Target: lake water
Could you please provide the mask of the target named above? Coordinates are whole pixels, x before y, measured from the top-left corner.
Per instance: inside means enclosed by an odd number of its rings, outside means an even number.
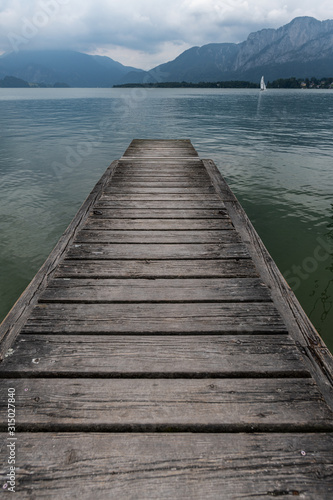
[[[272,256],[290,283],[305,310],[329,347],[333,350],[333,122],[333,90],[272,90],[262,93],[256,90],[182,89],[0,89],[0,232],[0,318],[5,315],[46,258],[83,201],[112,160],[120,157],[133,138],[190,138],[202,158],[212,158],[241,202]]]

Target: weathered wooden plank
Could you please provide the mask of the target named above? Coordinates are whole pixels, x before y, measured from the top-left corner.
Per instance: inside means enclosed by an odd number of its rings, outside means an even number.
[[[0,366],[0,376],[25,377],[65,376],[80,377],[84,376],[141,377],[149,378],[164,377],[201,377],[205,376],[230,377],[305,377],[309,376],[299,352],[294,343],[288,336],[281,335],[257,336],[160,336],[102,336],[20,335],[7,357]]]
[[[122,208],[114,209],[100,208],[96,207],[91,213],[90,215],[98,218],[110,218],[141,219],[219,219],[228,217],[225,207],[218,209],[168,209],[164,208],[156,209],[132,209]]]
[[[180,158],[169,160],[167,158],[151,159],[147,158],[143,160],[137,159],[132,161],[128,161],[119,160],[116,175],[129,174],[133,173],[135,175],[151,175],[164,176],[164,174],[185,176],[190,175],[196,176],[197,175],[207,176],[207,172],[201,161],[197,158],[188,160]]]
[[[151,151],[163,150],[170,151],[171,155],[172,153],[182,150],[187,151],[198,154],[189,139],[186,143],[179,143],[181,142],[176,143],[171,140],[166,142],[162,141],[157,142],[154,140],[144,140],[140,143],[135,141],[134,139],[128,147],[126,151],[124,156],[127,156],[127,152],[132,150],[141,151]]]
[[[163,166],[168,169],[197,168],[199,171],[204,172],[204,166],[202,161],[199,157],[191,156],[187,158],[183,156],[175,158],[175,157],[143,158],[137,157],[133,158],[124,156],[119,160],[119,171],[126,170],[126,168],[133,169],[137,166],[137,171],[138,173],[145,169],[149,170],[154,168],[163,170]]]
[[[144,218],[149,219],[212,219],[219,219],[227,217],[227,213],[225,208],[217,209],[142,209],[127,209],[123,208],[115,209],[99,209],[97,208],[92,211],[90,215],[100,218],[109,218],[142,219]]]
[[[190,139],[133,139],[129,147],[126,151],[130,148],[142,147],[149,148],[172,148],[170,149],[179,148],[186,148],[190,150],[195,150]]]
[[[238,278],[220,279],[216,278],[204,279],[106,279],[79,279],[57,278],[52,280],[40,298],[40,302],[87,302],[91,303],[106,302],[221,302],[250,302],[271,301],[271,296],[268,288],[257,278]]]
[[[144,334],[153,333],[159,334],[172,333],[217,333],[221,334],[234,333],[286,333],[285,327],[280,315],[272,303],[203,303],[171,304],[167,303],[159,304],[152,303],[100,304],[69,304],[47,303],[36,306],[22,331],[26,333],[83,333],[140,333]]]
[[[132,209],[137,208],[141,210],[144,209],[171,209],[175,210],[177,209],[186,210],[190,209],[225,208],[224,204],[220,201],[216,200],[205,199],[203,196],[201,200],[133,200],[129,199],[117,200],[113,200],[111,196],[109,200],[101,200],[95,207],[96,210],[102,210],[105,208],[115,208]]]
[[[210,184],[209,179],[204,181],[188,180],[185,182],[179,182],[172,180],[156,181],[152,179],[149,181],[151,182],[143,181],[132,182],[125,179],[123,180],[119,180],[112,183],[112,187],[119,189],[120,191],[124,188],[128,188],[134,190],[134,188],[139,188],[137,189],[145,188],[149,189],[154,188],[184,188],[185,190],[191,188],[207,188],[211,187],[211,182]],[[178,193],[178,191],[175,192]]]
[[[140,175],[145,170],[157,170],[161,172],[165,170],[176,170],[185,171],[186,169],[193,170],[193,173],[197,172],[198,174],[207,175],[207,171],[206,171],[202,161],[199,157],[191,157],[187,158],[183,157],[175,159],[176,158],[146,158],[142,159],[138,158],[132,159],[128,157],[122,157],[119,161],[118,167],[116,173],[125,173],[129,170],[135,171],[135,174]]]
[[[143,231],[132,230],[128,231],[122,230],[110,230],[106,229],[102,231],[90,230],[82,230],[77,236],[75,243],[125,243],[142,243],[179,244],[183,243],[196,244],[199,242],[202,244],[211,243],[221,243],[226,244],[239,242],[238,234],[232,227],[227,230],[184,231],[180,230],[176,231],[160,231],[156,230],[150,231],[149,230]]]
[[[169,156],[173,157],[176,152],[180,151],[184,151],[185,153],[190,152],[195,153],[195,149],[189,144],[179,144],[175,145],[169,144],[157,144],[159,145],[153,143],[135,144],[132,142],[128,147],[125,152],[123,156],[125,157],[130,156],[133,152],[138,153],[142,152],[143,154],[148,151],[164,151],[168,152]]]
[[[21,433],[20,438],[20,465],[17,490],[21,499],[42,498],[57,498],[67,500],[75,497],[85,500],[96,498],[100,500],[125,500],[148,499],[175,500],[185,499],[198,500],[214,500],[221,498],[226,500],[283,497],[297,497],[307,500],[329,500],[333,495],[332,468],[332,453],[333,435],[329,433],[315,434],[284,433],[238,434],[219,434],[151,433],[147,434],[65,433]],[[2,469],[1,479],[4,483],[7,471]],[[0,462],[5,466],[7,455]],[[8,438],[3,434],[3,442]]]
[[[124,156],[128,156],[128,151],[154,151],[163,150],[170,151],[171,155],[175,151],[179,151],[183,150],[187,152],[191,152],[197,154],[197,153],[190,141],[182,143],[176,143],[172,141],[168,142],[157,142],[154,140],[144,140],[140,143],[135,140],[130,144],[125,152]]]
[[[138,158],[142,159],[147,158],[155,159],[164,158],[173,158],[177,159],[183,157],[187,159],[190,157],[197,157],[197,153],[194,153],[185,149],[178,149],[174,151],[166,149],[154,149],[148,150],[145,148],[139,149],[129,149],[126,156],[131,159],[135,159]]]
[[[98,202],[111,201],[118,201],[129,200],[127,201],[136,200],[145,200],[143,201],[155,200],[164,201],[162,200],[173,201],[197,201],[202,199],[212,201],[217,201],[224,205],[220,198],[213,194],[207,195],[203,198],[201,194],[166,194],[162,193],[155,195],[149,195],[137,193],[127,194],[114,194],[110,195],[103,193]]]
[[[117,169],[115,173],[115,177],[128,176],[143,176],[151,178],[158,178],[183,177],[203,177],[207,178],[207,172],[204,166],[197,161],[191,164],[186,162],[179,163],[177,159],[177,164],[173,164],[158,160],[158,162],[150,162],[146,159],[145,163],[140,164],[137,160],[133,164],[127,163],[122,165],[122,161],[119,161]]]
[[[163,171],[165,169],[170,169],[180,170],[188,168],[189,169],[196,169],[200,172],[204,172],[205,168],[202,160],[198,157],[188,157],[166,158],[168,157],[160,158],[143,158],[135,157],[137,158],[126,157],[122,156],[119,160],[117,171],[122,171],[127,169],[131,169],[140,172],[143,170],[149,170],[154,169]]]
[[[123,379],[96,379],[86,378],[73,380],[56,378],[44,379],[22,378],[20,379],[7,379],[0,389],[0,430],[5,431],[7,426],[8,404],[7,405],[8,387],[15,387],[16,393],[20,395],[20,409],[16,416],[16,431],[41,429],[58,430],[126,430],[165,430],[171,427],[175,430],[218,430],[226,432],[233,430],[240,432],[245,431],[333,431],[332,413],[326,404],[312,379],[177,379]]]
[[[168,142],[157,142],[153,140],[144,140],[140,143],[135,140],[130,143],[123,156],[128,156],[128,153],[134,151],[142,151],[143,153],[147,151],[169,151],[171,156],[175,153],[173,152],[184,151],[189,153],[198,154],[190,141],[181,143],[180,142],[176,143],[172,141]]]
[[[142,158],[138,157],[132,158],[130,156],[126,155],[126,151],[125,154],[121,157],[121,161],[123,162],[127,162],[132,163],[133,161],[138,162],[143,162],[147,161],[156,162],[156,158]],[[193,162],[198,161],[202,162],[199,156],[193,157],[195,156],[189,156],[188,158],[184,157],[179,159],[181,160],[188,162]],[[174,162],[178,163],[179,160],[177,156],[177,158],[174,158],[174,156],[170,155],[171,156],[161,160],[164,160],[168,162]],[[176,148],[169,148],[166,146],[162,149],[166,150],[169,149],[169,151],[173,154],[171,150]],[[188,147],[185,145],[184,150]],[[154,149],[153,145],[150,149]],[[196,150],[193,147],[194,151]],[[160,161],[159,157],[158,160]],[[144,146],[147,147],[147,145]]]
[[[196,152],[194,148],[186,147],[179,147],[175,148],[169,147],[146,147],[148,146],[141,147],[135,146],[137,147],[130,146],[126,151],[123,156],[123,158],[127,157],[132,158],[138,158],[142,159],[147,158],[176,158],[183,157],[185,158],[198,157],[198,153]]]
[[[113,179],[112,186],[117,188],[121,188],[125,186],[130,188],[139,187],[144,187],[151,188],[155,187],[164,188],[173,187],[185,188],[198,187],[208,187],[212,185],[209,178],[201,179],[189,179],[189,178],[184,181],[180,181],[179,179],[174,179],[170,178],[161,180],[157,179],[156,181],[152,176],[149,181],[148,179],[140,180],[132,180],[129,175],[128,179]]]
[[[208,174],[205,170],[199,171],[185,171],[178,172],[176,171],[171,172],[169,171],[153,171],[152,170],[139,172],[134,170],[129,172],[123,171],[117,171],[112,178],[112,182],[123,182],[123,181],[131,183],[145,182],[149,183],[153,182],[155,183],[166,182],[179,183],[198,182],[202,181],[211,182]]]
[[[123,186],[115,186],[111,183],[110,186],[105,189],[104,192],[109,193],[165,193],[163,194],[193,193],[205,195],[205,194],[214,193],[214,188],[210,185],[204,186],[190,187],[186,186],[182,187],[157,187],[135,186],[128,186],[127,184],[123,184]]]
[[[119,219],[109,218],[99,219],[98,216],[87,218],[84,229],[98,231],[111,230],[130,231],[128,230],[145,231],[198,231],[229,230],[234,229],[231,219],[227,218],[222,219]]]
[[[162,244],[141,244],[137,243],[129,244],[99,244],[79,243],[72,246],[68,252],[67,258],[72,259],[90,259],[94,260],[117,259],[173,259],[214,259],[219,258],[223,259],[228,258],[247,258],[249,254],[244,244],[236,243],[216,244]]]
[[[56,276],[61,277],[73,278],[77,277],[84,278],[158,278],[171,278],[184,277],[201,278],[218,277],[222,278],[235,277],[253,277],[258,275],[252,261],[248,259],[215,260],[202,260],[198,261],[192,260],[128,260],[94,261],[85,260],[77,261],[65,260],[57,266]]]

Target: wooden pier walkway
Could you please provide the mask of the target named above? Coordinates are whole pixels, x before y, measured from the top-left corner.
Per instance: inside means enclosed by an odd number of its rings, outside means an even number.
[[[134,140],[120,160],[113,162],[89,196],[48,259],[1,326],[1,488],[9,489],[9,443],[15,443],[15,489],[20,498],[85,499],[244,499],[282,497],[333,499],[333,365],[331,356],[279,272],[239,204],[211,160],[201,160],[189,140]],[[8,428],[8,393],[16,400],[15,428],[11,437]]]

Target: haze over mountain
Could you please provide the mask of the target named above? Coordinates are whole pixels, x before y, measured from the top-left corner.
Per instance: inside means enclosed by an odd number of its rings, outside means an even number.
[[[279,29],[266,29],[250,34],[247,40],[239,44],[229,43],[214,43],[198,47],[194,47],[184,52],[173,61],[158,66],[148,72],[134,75],[130,73],[123,81],[127,83],[137,83],[140,76],[140,82],[179,82],[184,81],[196,83],[202,81],[214,81],[245,80],[257,82],[264,73],[266,80],[273,80],[278,78],[301,77],[320,77],[333,75],[333,20],[319,21],[310,17],[299,17]]]
[[[118,83],[130,71],[134,72],[141,71],[131,67],[124,66],[120,63],[108,57],[87,55],[79,52],[60,50],[36,51],[24,51],[26,50],[3,55],[0,59],[0,79],[6,76],[13,76],[27,81],[31,83],[40,83],[53,84],[57,82],[65,82],[72,87],[109,87]]]
[[[73,87],[110,87],[116,83],[185,82],[243,80],[257,82],[264,73],[266,81],[294,76],[298,78],[313,77],[329,77],[333,75],[333,20],[319,21],[310,17],[299,17],[279,29],[266,29],[250,34],[246,41],[239,43],[213,43],[199,47],[194,47],[182,53],[174,60],[156,67],[148,72],[123,65],[108,57],[94,56],[72,51],[57,50],[47,51],[20,51],[0,56],[0,79],[10,75],[30,82],[52,84],[63,81]]]

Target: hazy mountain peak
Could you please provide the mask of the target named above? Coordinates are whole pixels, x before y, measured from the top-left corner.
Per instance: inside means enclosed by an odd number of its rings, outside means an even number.
[[[94,56],[70,50],[25,50],[4,55],[0,60],[0,79],[10,75],[34,83],[42,83],[53,84],[59,81],[66,82],[72,87],[110,87],[118,82],[130,71],[141,71],[130,67],[124,66],[120,63],[110,58],[102,56]]]
[[[141,75],[141,81],[173,81],[177,82],[186,81],[196,83],[201,81],[246,80],[258,82],[263,73],[267,81],[279,78],[288,78],[294,76],[300,78],[315,76],[319,78],[333,74],[333,20],[319,21],[311,17],[305,16],[295,18],[289,23],[277,29],[264,29],[250,34],[246,41],[238,44],[226,43],[215,43],[189,49],[172,61],[157,67],[147,73]],[[131,75],[125,79],[126,83],[133,83],[138,81],[138,75]]]

